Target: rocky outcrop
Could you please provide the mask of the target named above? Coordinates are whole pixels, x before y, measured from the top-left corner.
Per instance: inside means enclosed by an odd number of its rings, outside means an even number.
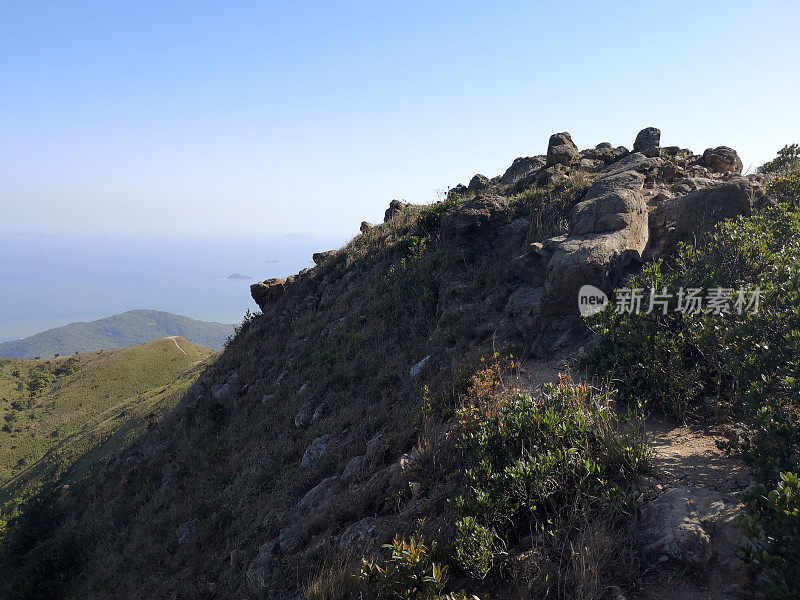
[[[651,237],[648,257],[657,257],[674,250],[678,242],[691,239],[694,235],[708,230],[721,220],[741,215],[749,216],[752,210],[755,194],[753,183],[741,176],[724,182],[691,180],[686,185],[697,188],[685,195],[666,199],[653,209],[649,217],[649,229]]]
[[[283,295],[285,287],[286,279],[272,278],[250,286],[251,296],[259,307],[263,310],[270,304]]]
[[[407,206],[407,204],[396,199],[391,201],[389,206],[385,212],[384,219],[384,223],[389,221],[404,210]]]
[[[500,178],[489,179],[477,174],[467,187],[458,185],[450,194],[459,190],[469,199],[443,215],[441,233],[451,261],[466,265],[501,247],[500,240],[520,250],[507,261],[508,281],[515,285],[506,302],[506,314],[516,332],[529,342],[537,340],[537,332],[563,332],[574,326],[578,317],[577,292],[584,285],[592,285],[608,293],[641,261],[674,251],[677,243],[711,229],[718,221],[739,215],[749,215],[755,202],[764,195],[757,177],[740,177],[741,163],[735,151],[723,146],[707,150],[701,157],[677,146],[660,147],[661,130],[651,126],[637,133],[632,152],[606,142],[580,152],[567,132],[551,135],[546,156],[518,157]],[[563,233],[548,239],[530,240],[521,223],[532,229],[537,207],[533,205],[534,219],[529,214],[515,218],[514,194],[534,188],[554,189],[579,176],[592,182],[583,196],[565,212]],[[466,285],[459,282],[460,288],[443,287],[440,302],[462,302],[463,294],[457,292]],[[454,308],[441,308],[447,314]]]
[[[631,170],[613,169],[599,179],[587,192],[583,200],[572,209],[569,219],[569,235],[549,240],[542,249],[548,258],[546,280],[542,299],[541,312],[543,316],[566,315],[577,315],[577,298],[580,287],[587,284],[606,290],[611,289],[631,261],[639,261],[648,241],[648,224],[647,209],[642,193],[645,177],[634,169],[639,164],[635,154],[628,161]]]

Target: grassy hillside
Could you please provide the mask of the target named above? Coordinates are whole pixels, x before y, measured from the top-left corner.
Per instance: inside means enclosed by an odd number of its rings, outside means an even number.
[[[203,347],[218,351],[222,348],[226,339],[233,333],[234,325],[201,321],[165,312],[148,310],[135,310],[90,322],[74,323],[42,332],[23,339],[0,344],[0,357],[25,359],[46,358],[62,355],[123,348],[171,336],[179,336]]]
[[[191,384],[212,353],[208,350],[190,343],[183,338],[171,337],[124,349],[43,360],[0,359],[0,517],[12,515],[19,502],[66,474],[65,484],[83,475],[115,448],[119,448],[172,407]]]

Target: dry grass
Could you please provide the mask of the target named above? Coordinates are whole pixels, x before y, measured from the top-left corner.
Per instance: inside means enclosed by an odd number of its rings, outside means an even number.
[[[359,576],[361,557],[351,552],[345,551],[326,556],[325,562],[315,572],[303,587],[303,595],[306,600],[344,600],[356,597],[363,589]]]

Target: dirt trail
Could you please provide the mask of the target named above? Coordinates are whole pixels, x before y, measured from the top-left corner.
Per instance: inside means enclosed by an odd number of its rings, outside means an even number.
[[[716,444],[724,438],[711,429],[681,424],[669,417],[654,416],[647,419],[646,426],[654,475],[645,479],[640,519],[635,528],[635,536],[645,558],[646,569],[641,597],[647,600],[711,600],[756,598],[754,580],[757,574],[734,555],[742,540],[736,521],[742,510],[741,495],[753,482],[748,467],[741,461],[727,456]],[[555,356],[547,360],[527,362],[519,365],[518,385],[524,389],[537,389],[544,383],[556,381],[559,373],[569,373],[576,382],[585,378],[585,374],[569,365],[569,357]]]
[[[753,598],[753,579],[756,574],[736,557],[735,553],[742,540],[735,519],[742,512],[741,494],[753,483],[748,468],[739,460],[726,456],[715,444],[722,438],[711,431],[679,424],[665,416],[648,420],[649,440],[655,474],[642,506],[642,517],[637,535],[650,564],[655,565],[646,576],[644,583],[644,598],[651,599],[711,600],[722,599]]]
[[[189,354],[188,353],[180,347],[177,341],[176,336],[167,336],[167,339],[169,339],[173,341],[173,342],[180,351],[185,355]]]

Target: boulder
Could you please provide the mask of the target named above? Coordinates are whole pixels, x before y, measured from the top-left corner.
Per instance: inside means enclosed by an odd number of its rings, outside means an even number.
[[[513,188],[513,191],[521,191],[522,188],[530,187],[535,181],[535,177],[536,173],[546,166],[546,157],[542,156],[536,156],[532,157],[520,157],[514,160],[511,166],[505,172],[500,179],[500,184],[504,186],[509,186]]]
[[[644,205],[640,191],[644,183],[644,176],[635,171],[628,171],[604,178],[593,185],[582,200],[572,208],[569,218],[569,235],[578,235],[609,232],[627,228],[637,215],[641,215]]]
[[[305,403],[295,417],[294,424],[296,428],[305,428],[310,424],[314,410],[313,400]]]
[[[367,517],[348,526],[341,535],[338,544],[340,550],[354,550],[363,555],[373,548],[378,535],[378,528],[376,520],[371,517]]]
[[[639,261],[648,241],[648,218],[647,207],[641,191],[644,183],[644,176],[634,170],[618,172],[614,170],[612,174],[601,178],[589,188],[583,200],[572,209],[569,219],[570,236],[560,236],[547,241],[543,249],[545,256],[549,256],[541,309],[542,316],[578,315],[578,291],[584,285],[592,285],[607,292],[611,290],[632,261]]]
[[[336,250],[330,250],[328,251],[320,252],[312,254],[312,259],[315,265],[320,265],[336,254]]]
[[[661,131],[657,128],[653,127],[648,127],[643,129],[637,134],[633,147],[633,152],[640,152],[648,156],[657,156],[659,153]]]
[[[297,512],[302,515],[314,512],[319,512],[323,505],[331,499],[335,494],[339,486],[340,476],[332,476],[324,479],[305,494],[295,507]]]
[[[415,378],[419,376],[422,370],[427,364],[431,357],[429,354],[409,369],[409,375],[411,378]]]
[[[531,284],[535,286],[542,286],[544,283],[547,265],[538,251],[542,246],[540,243],[531,244],[531,248],[526,252],[512,259],[509,266],[508,281],[519,281]]]
[[[569,133],[564,132],[551,135],[549,140],[546,163],[548,167],[558,164],[568,166],[574,162],[579,158],[580,154]]]
[[[709,230],[719,221],[741,215],[750,216],[755,192],[752,182],[743,177],[736,177],[727,181],[700,188],[685,195],[665,200],[658,205],[649,215],[650,242],[647,254],[648,258],[660,256],[674,249],[678,242],[691,239],[695,235]]]
[[[455,198],[462,198],[468,194],[468,190],[467,187],[460,183],[454,187],[447,191],[447,200],[451,200]]]
[[[315,410],[312,416],[310,421],[311,425],[315,424],[319,421],[326,415],[327,411],[327,407],[325,403],[321,403]]]
[[[389,206],[385,212],[384,222],[388,222],[407,207],[407,204],[395,199],[391,201]]]
[[[216,384],[211,387],[211,393],[215,400],[220,401],[224,400],[230,394],[231,388],[229,383],[225,382],[225,383]]]
[[[718,146],[720,147],[706,149],[702,156],[702,163],[709,171],[717,173],[730,173],[741,174],[743,167],[742,161],[735,150],[726,146]]]
[[[354,479],[362,470],[366,461],[365,456],[361,455],[362,456],[356,456],[349,460],[343,471],[341,476],[343,481],[347,483]]]
[[[642,523],[637,535],[645,554],[663,562],[670,561],[701,568],[712,559],[718,560],[725,557],[714,556],[712,538],[716,535],[727,535],[726,528],[731,528],[736,532],[735,516],[739,511],[739,502],[733,497],[703,488],[678,486],[665,492],[656,500],[645,505],[642,511]]]
[[[362,221],[360,225],[360,231],[361,233],[365,233],[371,229],[373,228],[373,226],[370,222],[364,221]]]
[[[448,210],[441,218],[441,233],[443,242],[450,248],[455,250],[459,260],[468,259],[473,256],[485,252],[486,246],[492,242],[501,226],[508,224],[510,208],[508,198],[491,194],[478,194],[477,196]]]
[[[543,287],[523,283],[510,295],[506,305],[505,310],[512,319],[515,327],[525,342],[532,340],[540,329],[540,312]]]
[[[480,174],[476,174],[470,181],[468,185],[467,191],[471,193],[477,193],[482,191],[491,186],[491,181],[485,176]]]
[[[252,284],[250,287],[252,298],[264,312],[267,306],[282,296],[285,290],[286,279],[272,278],[258,283]]]
[[[306,450],[301,460],[301,467],[304,469],[310,469],[317,460],[327,452],[329,445],[330,435],[324,435],[313,440]]]

